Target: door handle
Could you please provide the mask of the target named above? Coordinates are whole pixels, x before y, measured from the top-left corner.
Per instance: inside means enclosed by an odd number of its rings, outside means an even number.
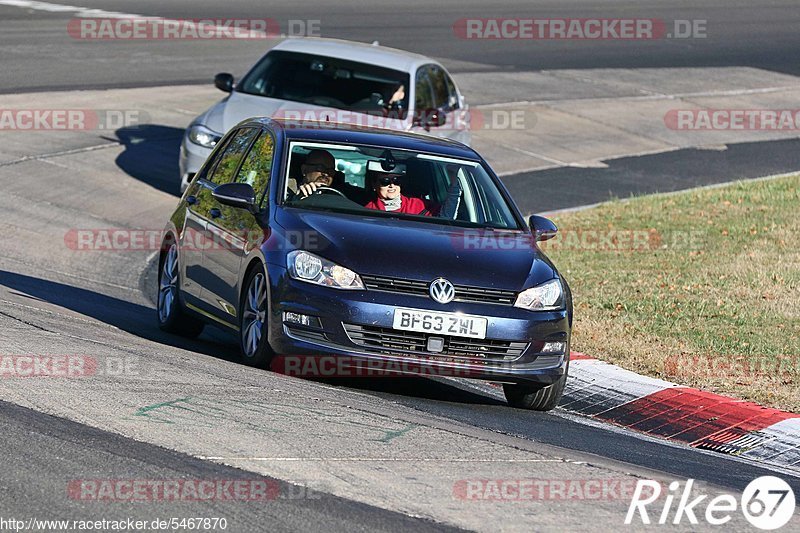
[[[209,212],[211,218],[218,218],[222,215],[221,211],[217,208],[211,208]]]
[[[196,196],[192,195],[188,195],[186,199],[187,204],[191,205],[195,205],[197,203],[197,199]]]

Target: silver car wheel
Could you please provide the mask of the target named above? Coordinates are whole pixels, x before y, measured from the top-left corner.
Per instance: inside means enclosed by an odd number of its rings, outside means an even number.
[[[246,357],[254,357],[261,343],[263,325],[266,318],[266,295],[265,278],[263,273],[257,273],[252,279],[248,288],[242,320],[242,327],[241,331],[244,353]]]
[[[158,308],[160,322],[164,323],[168,320],[173,311],[177,294],[178,285],[178,263],[177,244],[172,244],[169,249],[167,255],[164,260],[159,283]]]

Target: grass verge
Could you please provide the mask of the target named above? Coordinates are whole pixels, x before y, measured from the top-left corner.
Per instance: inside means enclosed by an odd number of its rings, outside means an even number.
[[[721,187],[618,201],[581,211],[559,214],[553,217],[560,229],[558,238],[540,244],[571,285],[576,310],[572,350],[580,351],[644,374],[800,413],[800,174],[789,177],[736,183]]]

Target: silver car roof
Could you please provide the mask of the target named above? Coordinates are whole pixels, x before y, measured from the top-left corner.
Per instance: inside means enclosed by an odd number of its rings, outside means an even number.
[[[370,64],[414,74],[419,66],[431,63],[441,65],[436,61],[422,55],[382,46],[344,40],[325,38],[288,38],[275,46],[272,50],[290,51],[343,59]]]

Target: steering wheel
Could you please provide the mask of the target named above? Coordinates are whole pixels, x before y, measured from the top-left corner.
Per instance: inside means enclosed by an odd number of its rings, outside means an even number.
[[[326,186],[318,186],[312,195],[320,195],[326,193],[334,193],[346,199],[347,199],[346,195],[345,195],[340,191],[334,188]],[[311,197],[311,195],[305,196],[299,199],[304,200]]]

